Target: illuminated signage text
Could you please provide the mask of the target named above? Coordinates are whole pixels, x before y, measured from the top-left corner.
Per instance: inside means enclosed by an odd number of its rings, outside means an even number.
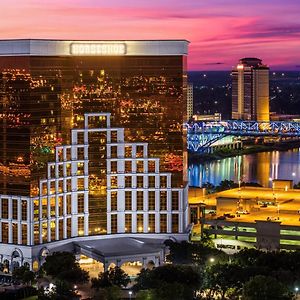
[[[123,43],[72,43],[70,49],[71,54],[74,55],[122,55],[126,54],[126,45]]]

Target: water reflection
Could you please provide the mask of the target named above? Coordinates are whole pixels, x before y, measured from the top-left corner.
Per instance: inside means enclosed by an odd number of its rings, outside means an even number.
[[[287,179],[294,180],[294,184],[300,182],[300,148],[284,151],[279,151],[265,152],[227,158],[202,164],[193,163],[189,165],[189,182],[190,186],[200,186],[207,182],[217,185],[223,180],[227,179],[237,182],[241,179],[246,182],[257,182],[266,187],[270,185],[270,178],[275,179]]]

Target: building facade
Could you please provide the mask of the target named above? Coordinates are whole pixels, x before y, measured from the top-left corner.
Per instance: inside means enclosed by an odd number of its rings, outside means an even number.
[[[186,95],[187,89],[186,60],[188,41],[64,41],[42,40],[12,40],[0,42],[1,151],[0,168],[1,218],[0,227],[0,254],[12,263],[13,256],[10,245],[22,252],[26,262],[31,266],[38,260],[37,256],[46,244],[66,242],[70,240],[119,234],[157,236],[185,234],[187,226],[186,141],[182,125],[186,117]]]
[[[232,119],[265,121],[269,121],[270,117],[269,106],[269,67],[263,64],[261,60],[256,58],[244,58],[239,61],[237,67],[232,70]]]
[[[193,84],[191,83],[189,83],[187,89],[187,120],[191,119],[193,116],[193,102],[194,104],[193,97]]]

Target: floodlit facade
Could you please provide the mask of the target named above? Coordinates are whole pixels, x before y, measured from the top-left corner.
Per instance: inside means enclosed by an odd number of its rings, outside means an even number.
[[[139,236],[155,238],[176,238],[183,239],[187,237],[188,217],[186,171],[186,140],[182,125],[186,118],[187,77],[186,70],[187,41],[64,41],[42,40],[12,40],[0,42],[0,88],[1,106],[0,185],[1,199],[0,260],[11,265],[27,263],[36,269],[49,251],[73,242],[118,236]]]
[[[269,106],[269,67],[263,64],[261,60],[256,58],[242,58],[236,68],[232,69],[232,119],[265,121],[269,121],[270,117]]]
[[[193,97],[193,84],[191,83],[188,84],[187,95],[187,118],[188,120],[192,118],[193,116],[193,102],[194,104]]]

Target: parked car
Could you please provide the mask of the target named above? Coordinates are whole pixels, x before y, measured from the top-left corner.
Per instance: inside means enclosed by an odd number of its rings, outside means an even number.
[[[269,206],[265,203],[259,206],[262,208],[268,207]]]
[[[245,214],[249,214],[249,211],[245,210],[240,210],[236,211],[237,216],[238,215]]]
[[[235,215],[228,213],[226,213],[223,215],[227,218],[235,218]]]
[[[215,219],[220,220],[226,220],[226,216],[222,215],[224,216],[219,216]]]

